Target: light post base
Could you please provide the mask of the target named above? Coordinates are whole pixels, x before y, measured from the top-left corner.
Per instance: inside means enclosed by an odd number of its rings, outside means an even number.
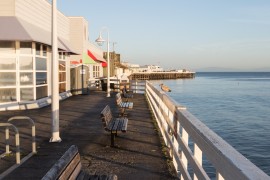
[[[51,137],[49,142],[61,142],[62,141],[59,135],[59,132],[55,132],[51,135],[53,136]]]

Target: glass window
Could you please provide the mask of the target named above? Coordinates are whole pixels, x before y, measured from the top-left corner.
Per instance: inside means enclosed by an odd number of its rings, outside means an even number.
[[[0,41],[0,53],[15,53],[15,42],[13,41]]]
[[[66,62],[64,61],[59,61],[59,71],[66,71],[66,64],[65,66]]]
[[[66,80],[66,72],[59,72],[59,82],[67,81]]]
[[[51,53],[52,51],[51,47],[49,46],[47,46],[47,52]]]
[[[20,42],[20,54],[32,54],[32,42]]]
[[[47,70],[47,67],[46,58],[42,58],[36,57],[36,70]]]
[[[16,70],[16,59],[14,58],[4,58],[0,57],[0,70]]]
[[[59,52],[59,59],[63,59],[63,52]]]
[[[31,72],[24,72],[22,73],[21,71],[20,76],[20,85],[33,85],[33,73]]]
[[[37,43],[36,44],[36,55],[41,55],[41,44]]]
[[[0,72],[0,86],[11,86],[16,85],[16,73],[14,72]]]
[[[47,73],[45,72],[36,72],[36,85],[47,84]]]
[[[1,89],[0,87],[0,102],[9,102],[16,101],[16,88],[5,88]]]
[[[21,88],[20,90],[20,94],[21,100],[28,101],[30,101],[34,99],[33,94],[33,88]]]
[[[19,63],[20,67],[20,70],[33,70],[33,58],[31,57],[27,57],[21,56],[20,59]]]
[[[43,56],[45,56],[46,58],[47,54],[47,46],[43,45]]]
[[[48,90],[47,86],[42,86],[40,87],[36,87],[36,99],[40,99],[41,98],[49,96],[47,94],[47,88]]]
[[[66,83],[60,83],[59,86],[59,93],[65,92],[66,90]]]

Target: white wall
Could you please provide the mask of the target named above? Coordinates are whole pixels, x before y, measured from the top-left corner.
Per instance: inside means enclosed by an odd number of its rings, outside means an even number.
[[[82,55],[83,51],[83,19],[82,17],[69,17],[70,25],[70,41],[73,46],[74,47],[76,51],[80,52]]]
[[[15,0],[1,0],[0,3],[0,16],[14,16],[15,14]]]
[[[45,0],[15,0],[15,16],[28,22],[49,32],[51,31],[51,4]],[[57,15],[58,17],[58,35],[63,38],[67,40],[69,40],[69,34],[70,36],[69,27],[69,18],[65,16],[60,12],[59,11]]]

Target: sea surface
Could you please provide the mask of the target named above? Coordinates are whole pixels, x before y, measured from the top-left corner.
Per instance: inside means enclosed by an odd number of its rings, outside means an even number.
[[[257,166],[270,176],[270,72],[225,72],[212,73],[196,73],[196,77],[192,79],[165,80],[153,82],[156,83],[163,83],[171,88],[173,92],[167,92],[168,95],[180,104],[186,106],[189,111],[216,133]]]

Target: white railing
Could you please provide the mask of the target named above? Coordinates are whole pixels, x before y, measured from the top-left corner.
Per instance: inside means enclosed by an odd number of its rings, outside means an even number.
[[[1,154],[0,157],[1,158],[3,158],[8,155],[12,155],[12,153],[10,150],[10,135],[9,128],[11,128],[14,130],[15,134],[15,138],[16,158],[16,164],[12,166],[0,174],[0,179],[2,179],[9,174],[15,169],[19,166],[26,161],[35,154],[37,153],[36,148],[36,137],[35,124],[33,120],[29,117],[25,116],[15,116],[8,119],[7,123],[0,123],[0,128],[3,127],[5,128],[5,144],[6,149],[5,153]],[[31,128],[32,146],[32,152],[27,155],[22,159],[21,160],[20,143],[20,137],[18,128],[14,125],[16,125],[16,122],[15,121],[19,122],[21,121],[25,121],[25,120],[29,122],[31,124]],[[15,122],[15,124],[12,123]]]
[[[129,88],[132,92],[133,90],[133,93],[143,94],[145,93],[146,81],[144,80],[130,80],[130,86]]]
[[[194,116],[184,107],[177,103],[163,92],[158,91],[151,83],[146,82],[146,96],[161,132],[166,145],[170,149],[170,154],[174,165],[180,179],[210,179],[215,178],[219,180],[226,179],[234,179],[238,180],[247,179],[263,179],[261,180],[270,179],[270,177],[237,151],[220,137]],[[209,163],[216,169],[215,177],[209,177],[203,166],[204,162],[202,156],[206,157],[208,163]]]

